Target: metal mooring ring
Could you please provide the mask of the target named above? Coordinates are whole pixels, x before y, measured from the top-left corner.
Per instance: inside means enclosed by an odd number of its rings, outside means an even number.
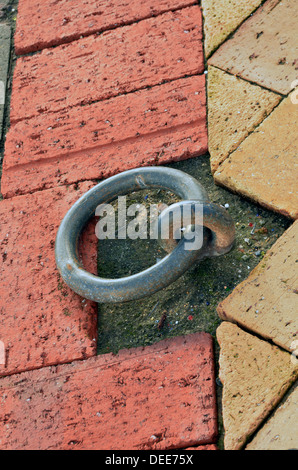
[[[235,236],[234,224],[228,213],[222,208],[210,202],[207,193],[200,183],[184,172],[164,167],[146,167],[127,171],[112,177],[100,183],[89,191],[76,202],[68,212],[62,222],[57,233],[55,251],[57,267],[63,279],[70,288],[81,296],[99,303],[122,302],[140,299],[150,295],[170,285],[189,269],[196,261],[207,256],[215,256],[225,253],[231,249]],[[95,214],[96,208],[101,204],[109,204],[119,196],[145,189],[161,189],[173,192],[182,199],[181,205],[185,203],[203,203],[204,226],[206,221],[206,227],[204,231],[203,246],[197,250],[185,250],[186,239],[182,238],[179,242],[172,240],[174,250],[155,265],[135,275],[117,279],[107,279],[98,277],[84,270],[79,261],[78,252],[78,244],[81,233],[88,222]]]

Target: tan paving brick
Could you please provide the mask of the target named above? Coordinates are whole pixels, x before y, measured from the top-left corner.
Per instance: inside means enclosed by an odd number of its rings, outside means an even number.
[[[15,36],[15,46],[17,54],[23,54],[66,43],[96,32],[100,32],[135,22],[168,11],[196,4],[198,0],[149,0],[116,0],[112,1],[100,0],[58,0],[51,0],[47,1],[41,0],[20,0],[18,5],[17,28]]]
[[[75,294],[64,284],[56,268],[55,255],[55,241],[58,227],[67,211],[74,202],[95,183],[86,182],[76,186],[64,187],[0,201],[0,296],[1,300],[0,311],[0,341],[4,342],[5,352],[4,364],[0,364],[0,375],[6,375],[54,364],[63,363],[96,355],[97,321],[97,304],[85,300]],[[82,241],[83,264],[88,270],[96,275],[97,241],[94,230],[90,227]]]
[[[245,332],[232,323],[223,322],[217,330],[217,338],[220,345],[220,378],[223,384],[223,397],[222,402],[225,433],[224,441],[226,450],[237,450],[243,447],[247,440],[258,428],[263,421],[279,402],[289,388],[298,377],[298,365],[294,365],[291,361],[291,355],[275,346]]]
[[[298,205],[297,182],[298,178],[297,161],[297,138],[298,106],[292,103],[291,95],[280,103],[266,119],[240,145],[219,167],[214,176],[216,183],[224,186],[249,198],[267,208],[278,212],[294,219],[298,217]]]
[[[150,18],[128,26],[105,32],[100,35],[94,35],[51,49],[46,49],[36,55],[18,58],[15,68],[11,104],[11,123],[49,112],[55,112],[73,107],[107,99],[126,93],[190,75],[202,74],[204,70],[204,63],[202,37],[202,16],[200,7],[196,5],[178,11],[165,13],[155,18]]]
[[[275,91],[286,95],[292,90],[292,83],[297,77],[297,38],[298,5],[296,0],[268,0],[252,17],[245,21],[232,38],[223,44],[215,53],[209,61],[210,64]]]
[[[298,421],[297,417],[298,403],[298,383],[289,396],[277,409],[273,415],[257,434],[251,443],[246,448],[246,450],[284,450],[297,449],[298,429]]]
[[[156,450],[182,448],[215,443],[217,431],[216,401],[212,336],[205,333],[197,333],[192,335],[165,340],[152,346],[121,351],[118,355],[108,354],[58,367],[48,368],[4,378],[0,384],[1,405],[0,410],[0,422],[5,422],[1,429],[0,440],[1,449],[36,450]]]
[[[202,0],[202,4],[204,19],[205,43],[205,51],[206,57],[209,57],[214,50],[255,10],[262,2],[262,0]]]
[[[220,164],[225,160],[230,153],[236,149],[239,145],[273,109],[281,101],[281,96],[234,76],[214,67],[208,66],[208,125],[209,147],[212,172],[215,172]]]
[[[17,123],[11,127],[7,136],[1,186],[1,191],[4,197],[9,197],[59,185],[97,178],[104,178],[128,169],[151,164],[163,164],[207,153],[208,146],[206,116],[205,74],[175,81],[155,87],[90,105],[68,109],[55,113],[43,115]]]
[[[274,245],[255,269],[250,274],[247,280],[238,285],[230,295],[218,307],[218,314],[222,319],[234,322],[245,328],[254,332],[263,337],[272,341],[288,351],[292,350],[291,345],[298,337],[297,295],[298,287],[297,259],[298,255],[297,241],[298,235],[298,221],[296,221]]]

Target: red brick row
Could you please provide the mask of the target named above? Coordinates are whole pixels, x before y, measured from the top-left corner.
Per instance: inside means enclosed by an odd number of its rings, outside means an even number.
[[[112,1],[102,0],[54,0],[19,0],[15,44],[16,53],[19,55],[66,43],[97,32],[101,32],[138,21],[170,10],[174,10],[196,4],[198,0],[116,0]]]
[[[71,450],[75,449],[102,450],[150,450],[183,448],[214,443],[217,432],[216,401],[212,337],[205,333],[197,333],[192,335],[166,340],[149,347],[121,351],[117,356],[110,354],[87,360],[53,368],[47,368],[2,379],[0,385],[1,404],[0,413],[0,444],[2,450]]]
[[[104,178],[127,169],[145,165],[162,164],[204,154],[207,150],[206,104],[205,89],[205,76],[201,75],[174,81],[166,84],[90,105],[77,107],[50,114],[44,114],[26,121],[22,121],[12,126],[7,136],[1,190],[5,198],[59,185],[97,178]]]
[[[47,113],[60,111],[75,106],[84,105],[103,100],[125,93],[148,87],[189,75],[201,74],[204,69],[204,63],[202,41],[202,15],[199,5],[177,10],[99,35],[93,35],[53,49],[46,49],[37,55],[18,58],[14,74],[11,108],[11,123]]]

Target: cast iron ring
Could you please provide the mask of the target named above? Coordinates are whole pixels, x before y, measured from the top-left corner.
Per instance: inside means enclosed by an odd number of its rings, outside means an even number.
[[[72,290],[81,296],[99,303],[114,303],[140,299],[150,295],[166,287],[175,281],[197,261],[205,256],[214,256],[228,252],[234,242],[234,225],[231,218],[224,209],[209,202],[208,194],[199,182],[186,173],[173,169],[161,167],[146,167],[127,171],[112,177],[100,183],[90,190],[77,201],[67,213],[60,226],[57,234],[55,250],[57,267],[63,279]],[[84,270],[79,261],[78,246],[80,235],[90,219],[94,217],[98,205],[111,203],[119,196],[145,189],[161,189],[171,191],[184,201],[190,201],[204,204],[204,217],[210,212],[214,213],[214,206],[221,213],[222,217],[217,224],[208,230],[204,229],[204,240],[203,247],[199,250],[186,250],[184,246],[185,242],[183,238],[178,242],[174,241],[174,250],[155,265],[135,275],[117,279],[107,279],[98,277]],[[225,240],[219,252],[215,252],[213,240]],[[214,248],[209,250],[208,243]]]

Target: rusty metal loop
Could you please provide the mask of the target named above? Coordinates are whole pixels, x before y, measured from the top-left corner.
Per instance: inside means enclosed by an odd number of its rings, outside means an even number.
[[[114,303],[140,299],[150,295],[170,285],[189,269],[196,261],[207,256],[213,256],[224,253],[229,249],[224,236],[228,235],[229,242],[233,241],[234,225],[228,213],[224,216],[221,211],[217,212],[209,201],[207,193],[200,183],[188,174],[175,169],[160,167],[146,167],[127,171],[103,181],[89,191],[76,202],[68,212],[62,222],[57,233],[55,251],[57,267],[63,279],[70,288],[81,296],[99,303],[110,302]],[[117,279],[107,279],[98,277],[84,270],[80,263],[78,253],[78,244],[81,233],[88,222],[94,215],[98,205],[111,203],[119,196],[145,189],[161,189],[173,192],[184,201],[190,201],[204,204],[204,215],[209,221],[204,231],[202,247],[198,250],[185,250],[186,239],[182,238],[177,244],[176,240],[173,251],[155,265],[135,275]],[[218,212],[221,218],[221,222],[217,226],[216,219]],[[227,226],[225,231],[224,226],[225,222]]]

